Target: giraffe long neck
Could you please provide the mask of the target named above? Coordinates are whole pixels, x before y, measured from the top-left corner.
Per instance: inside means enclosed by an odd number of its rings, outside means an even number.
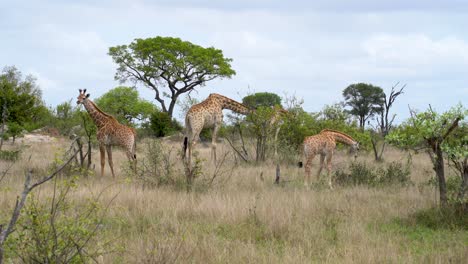
[[[242,104],[234,100],[224,96],[218,95],[217,96],[217,100],[220,102],[222,109],[228,109],[240,114],[246,115],[250,113],[251,111],[249,108]]]
[[[344,144],[348,145],[352,145],[356,144],[356,142],[353,138],[346,134],[338,131],[328,130],[323,130],[322,133],[326,133],[332,135],[335,139],[337,141]]]
[[[108,121],[111,117],[98,108],[90,99],[83,100],[83,104],[85,108],[98,128],[100,128],[104,126]]]
[[[272,118],[270,120],[270,125],[272,125],[278,122],[281,122],[283,118],[283,116],[287,114],[288,112],[286,110],[282,109],[277,109],[273,114]]]

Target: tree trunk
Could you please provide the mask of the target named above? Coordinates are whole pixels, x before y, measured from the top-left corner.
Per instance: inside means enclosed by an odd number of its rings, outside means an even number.
[[[461,183],[459,192],[457,197],[462,203],[467,192],[468,190],[468,158],[465,158],[462,164],[463,168],[462,166],[463,171],[461,172],[462,174],[462,183]]]
[[[371,141],[373,149],[375,161],[380,161],[380,159],[378,155],[377,144],[376,140],[371,136]]]
[[[87,151],[88,159],[87,170],[89,170],[91,166],[92,160],[92,151],[91,153],[92,147],[91,140],[91,136],[89,136],[88,139],[88,153]]]
[[[446,207],[448,202],[447,198],[447,194],[445,177],[444,164],[443,153],[439,143],[435,143],[435,156],[436,154],[434,167],[438,180],[439,186],[440,202],[442,207]]]
[[[177,96],[173,96],[175,97],[171,98],[171,100],[167,113],[171,119],[172,119],[174,108],[176,104],[177,100]]]

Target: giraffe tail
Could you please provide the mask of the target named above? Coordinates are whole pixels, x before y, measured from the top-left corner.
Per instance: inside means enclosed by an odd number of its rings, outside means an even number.
[[[183,156],[182,154],[183,159],[185,159],[188,146],[188,137],[186,137],[188,136],[184,137],[183,148]]]

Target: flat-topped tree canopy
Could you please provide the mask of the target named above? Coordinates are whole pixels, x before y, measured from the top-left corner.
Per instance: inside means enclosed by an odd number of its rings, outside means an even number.
[[[225,58],[222,51],[213,47],[206,48],[178,38],[157,36],[153,38],[140,39],[136,39],[128,45],[121,45],[109,48],[109,54],[118,65],[117,71],[114,78],[122,82],[131,81],[135,83],[142,83],[147,87],[155,91],[155,98],[159,103],[163,112],[167,112],[172,117],[173,112],[177,99],[180,95],[191,91],[198,86],[202,86],[208,81],[218,78],[229,78],[237,73],[231,67],[232,58]]]

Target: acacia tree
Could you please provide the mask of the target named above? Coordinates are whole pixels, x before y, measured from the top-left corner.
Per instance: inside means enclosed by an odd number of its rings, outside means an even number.
[[[449,161],[449,165],[457,172],[461,179],[461,184],[457,196],[457,201],[468,207],[468,201],[466,195],[468,191],[468,124],[467,120],[461,120],[457,129],[453,132],[452,136],[448,138],[447,142],[442,147],[443,151],[448,154],[447,155]]]
[[[222,51],[213,47],[205,48],[187,41],[183,41],[178,38],[158,36],[154,38],[140,39],[136,39],[128,45],[122,45],[109,48],[109,54],[118,66],[115,78],[121,82],[130,81],[141,84],[155,91],[155,98],[160,105],[163,112],[167,112],[171,118],[178,98],[182,94],[191,92],[198,86],[203,86],[206,82],[217,78],[221,78],[225,77],[229,78],[236,73],[231,67],[232,59],[224,57]]]
[[[438,114],[430,108],[426,112],[417,113],[411,112],[411,118],[403,123],[400,127],[391,131],[387,138],[388,141],[398,146],[414,149],[422,149],[426,150],[430,158],[438,180],[440,200],[442,206],[446,206],[448,202],[444,165],[444,153],[446,154],[448,149],[450,149],[449,140],[453,133],[459,129],[459,122],[464,120],[468,114],[468,110],[459,105],[442,114]]]
[[[380,87],[369,84],[363,83],[358,83],[356,84],[350,84],[347,88],[343,90],[343,94],[345,101],[345,105],[351,107],[350,114],[357,116],[359,119],[359,126],[363,131],[365,127],[365,122],[371,117],[377,113],[381,112],[383,108],[385,97],[384,91]]]
[[[264,92],[261,92],[253,94],[244,97],[242,100],[243,104],[251,108],[256,108],[261,106],[266,107],[282,106],[281,105],[281,97],[274,93]]]

